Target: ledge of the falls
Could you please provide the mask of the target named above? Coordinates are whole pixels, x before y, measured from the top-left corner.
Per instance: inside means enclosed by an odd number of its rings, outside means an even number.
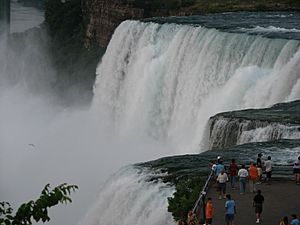
[[[231,147],[237,145],[253,142],[260,142],[284,139],[300,139],[300,100],[290,102],[277,104],[269,108],[257,109],[250,109],[220,113],[214,116],[209,119],[209,141],[207,149],[222,149]]]
[[[268,108],[256,109],[249,109],[233,111],[220,113],[215,115],[216,116],[211,117],[212,120],[217,119],[221,117],[228,118],[232,118],[244,120],[266,121],[269,122],[276,122],[284,124],[300,124],[300,100],[289,102],[276,104]]]
[[[148,168],[154,171],[157,171],[158,176],[153,176],[152,180],[157,180],[159,179],[165,182],[169,182],[172,184],[176,184],[180,179],[199,177],[206,177],[210,171],[210,162],[217,159],[217,156],[222,156],[225,165],[230,163],[231,159],[235,158],[238,164],[244,164],[248,165],[252,162],[256,162],[257,154],[262,153],[264,158],[271,156],[275,166],[274,174],[280,176],[291,175],[293,170],[288,166],[293,163],[298,155],[300,155],[300,140],[298,139],[293,140],[284,139],[266,142],[246,143],[248,144],[239,145],[226,149],[226,151],[219,149],[209,150],[199,154],[192,154],[171,156],[137,164],[134,166]]]

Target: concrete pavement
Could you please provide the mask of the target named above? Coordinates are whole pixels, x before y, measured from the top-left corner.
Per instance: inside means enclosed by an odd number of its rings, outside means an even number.
[[[296,185],[294,181],[288,180],[282,180],[278,179],[270,185],[263,184],[257,185],[257,189],[260,189],[265,199],[262,216],[261,224],[268,225],[279,225],[281,217],[286,216],[290,219],[290,215],[294,213],[300,218],[300,185]],[[237,213],[235,216],[235,225],[252,225],[256,224],[256,219],[254,209],[252,205],[253,198],[255,194],[249,192],[249,186],[247,182],[246,195],[239,195],[239,189],[231,190],[229,181],[227,184],[227,193],[230,194],[235,201],[237,206]],[[206,197],[211,197],[214,205],[215,213],[213,220],[213,225],[221,225],[225,224],[225,199],[219,200],[218,197],[218,193],[216,189],[216,185],[213,180],[211,184]]]

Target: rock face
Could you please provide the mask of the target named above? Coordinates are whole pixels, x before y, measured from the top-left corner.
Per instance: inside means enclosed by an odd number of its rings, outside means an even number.
[[[115,28],[123,21],[129,19],[138,19],[143,17],[144,13],[143,9],[136,8],[132,8],[121,4],[116,1],[112,0],[87,0],[82,2],[82,6],[84,18],[86,26],[86,33],[87,43],[93,39],[95,39],[98,44],[102,47],[106,47],[107,46]]]
[[[253,109],[229,112],[221,113],[210,118],[209,123],[209,142],[207,147],[210,149],[219,149],[228,148],[237,145],[253,142],[257,142],[270,141],[284,139],[300,139],[300,101],[293,101],[295,102],[277,104],[270,108],[260,109]]]
[[[115,29],[122,21],[130,19],[139,19],[152,17],[165,16],[174,16],[176,15],[181,16],[185,15],[189,15],[192,13],[183,9],[179,9],[175,10],[170,9],[154,8],[154,1],[152,0],[135,1],[125,0],[82,0],[82,11],[85,25],[86,29],[86,41],[87,45],[91,40],[94,40],[100,45],[98,46],[106,48]]]

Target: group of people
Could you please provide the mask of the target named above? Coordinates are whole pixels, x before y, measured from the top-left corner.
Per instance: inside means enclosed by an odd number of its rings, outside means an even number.
[[[234,200],[232,199],[230,194],[226,194],[225,211],[225,219],[226,225],[233,225],[234,219],[236,212],[236,204]],[[260,223],[260,219],[263,208],[264,198],[261,192],[261,190],[258,190],[256,195],[254,196],[253,201],[253,206],[255,210],[256,218],[256,223]],[[211,198],[207,198],[205,213],[206,219],[204,225],[211,225],[213,220],[214,210],[213,204]],[[300,222],[296,214],[292,214],[290,224],[287,216],[283,217],[280,222],[279,225],[300,225]],[[196,224],[191,224],[194,225]]]
[[[231,195],[227,194],[226,190],[227,182],[230,180],[231,189],[235,190],[237,181],[239,178],[239,190],[241,195],[245,194],[246,190],[246,184],[249,179],[249,188],[251,193],[257,193],[253,198],[253,206],[255,210],[256,218],[256,223],[260,223],[261,219],[261,214],[263,210],[264,197],[262,194],[261,190],[257,190],[256,185],[262,182],[266,182],[266,184],[271,185],[272,171],[272,165],[271,156],[268,156],[265,162],[262,161],[262,154],[258,153],[256,163],[252,162],[247,170],[246,167],[243,163],[240,169],[233,158],[228,169],[228,176],[225,171],[225,167],[223,164],[223,160],[219,155],[217,158],[217,162],[215,165],[212,161],[212,170],[214,174],[217,183],[219,195],[219,199],[226,198],[225,207],[226,214],[225,219],[227,225],[233,225],[234,215],[236,211],[235,201],[231,199]],[[213,213],[213,209],[212,202],[211,198],[207,198],[206,209],[206,225],[212,224]],[[295,175],[295,180],[297,184],[299,184],[300,174],[300,155],[293,166],[293,171]],[[290,224],[295,225],[300,225],[300,223],[295,214],[292,215],[292,220]],[[288,225],[288,218],[284,217],[280,223],[280,225]],[[267,174],[265,178],[263,178],[263,174]]]
[[[257,158],[256,163],[252,162],[247,170],[245,164],[242,164],[240,169],[233,158],[228,169],[228,175],[225,171],[225,167],[223,164],[222,157],[218,156],[217,162],[215,165],[212,161],[212,169],[216,180],[218,185],[219,199],[226,198],[226,189],[227,183],[230,179],[230,183],[232,190],[236,189],[236,183],[239,178],[239,182],[240,194],[245,194],[246,188],[247,180],[249,180],[249,185],[251,194],[256,192],[256,185],[264,181],[268,184],[271,184],[272,170],[272,165],[271,156],[268,156],[267,160],[263,164],[262,159],[262,155],[263,154],[259,153]],[[263,178],[263,173],[267,174],[264,180]]]
[[[257,156],[256,163],[253,161],[247,169],[244,163],[239,167],[234,159],[232,159],[226,174],[226,169],[223,163],[222,157],[218,156],[216,161],[211,161],[211,167],[217,186],[219,197],[219,199],[226,199],[224,207],[225,209],[225,221],[227,225],[233,225],[234,219],[236,212],[236,204],[231,195],[226,193],[227,186],[227,182],[230,181],[231,190],[236,190],[238,181],[239,181],[239,193],[242,195],[246,193],[246,188],[247,180],[249,183],[249,188],[251,193],[255,193],[253,200],[253,205],[256,217],[256,223],[260,223],[263,206],[265,200],[261,190],[257,190],[257,185],[263,182],[270,186],[272,182],[272,174],[273,164],[270,155],[264,163],[260,152]],[[205,225],[211,225],[213,221],[214,213],[212,198],[208,197],[205,204]],[[199,225],[195,213],[189,210],[187,221],[179,221],[178,225]],[[281,220],[279,225],[300,225],[300,222],[296,215],[297,214],[292,214],[290,224],[289,219],[286,215]],[[295,180],[297,184],[300,184],[300,155],[293,165],[293,172],[295,175]]]
[[[225,211],[225,221],[227,225],[233,225],[234,219],[236,212],[236,204],[234,200],[232,199],[230,194],[226,194]],[[262,194],[261,195],[261,190],[258,190],[256,195],[254,196],[253,201],[253,206],[255,209],[256,219],[256,223],[260,223],[260,218],[263,208],[264,198]],[[203,225],[211,225],[213,220],[214,210],[213,204],[211,198],[207,198],[207,200],[205,210],[205,224]]]

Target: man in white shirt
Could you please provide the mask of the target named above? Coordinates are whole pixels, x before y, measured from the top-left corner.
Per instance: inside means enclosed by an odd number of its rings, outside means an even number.
[[[265,165],[265,169],[267,180],[267,184],[270,185],[271,183],[272,169],[272,165],[271,156],[268,156],[268,160],[266,161],[265,162],[264,167]]]
[[[246,169],[244,163],[241,168],[238,172],[238,176],[240,181],[240,194],[245,194],[246,188],[246,184],[247,178],[249,175],[248,171]]]

